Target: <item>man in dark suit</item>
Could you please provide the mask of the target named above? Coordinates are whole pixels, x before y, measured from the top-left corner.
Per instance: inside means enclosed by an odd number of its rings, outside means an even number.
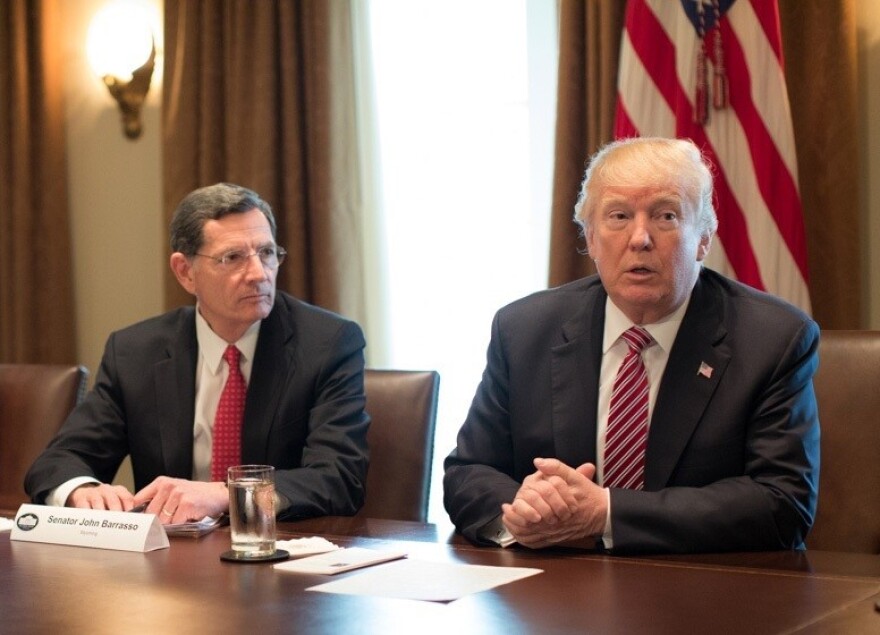
[[[812,380],[817,364],[818,327],[806,314],[784,302],[701,267],[718,224],[712,204],[712,177],[696,146],[687,140],[628,139],[606,146],[590,163],[575,211],[599,274],[527,297],[500,310],[494,319],[486,369],[454,450],[445,461],[445,506],[458,530],[476,543],[543,547],[593,537],[615,552],[676,552],[800,548],[816,514],[819,459],[819,424]],[[615,403],[620,365],[643,365],[641,399],[629,402],[631,411],[643,413],[644,436],[627,436],[629,453],[610,449],[620,420],[627,418]],[[631,354],[624,337],[635,325],[646,331],[647,347]],[[608,475],[632,468],[632,478],[619,485]]]
[[[267,464],[276,467],[277,512],[280,518],[353,514],[362,506],[368,458],[366,434],[370,418],[365,414],[363,336],[359,325],[276,291],[276,274],[286,252],[275,243],[276,225],[270,206],[251,190],[230,184],[219,184],[192,191],[178,206],[171,224],[171,267],[179,283],[196,298],[196,307],[179,308],[110,335],[93,390],[68,418],[54,440],[36,460],[26,477],[25,489],[35,502],[97,509],[128,510],[144,502],[165,523],[178,523],[228,511],[228,494],[222,476],[226,466],[218,467],[213,422],[230,369],[223,356],[230,344],[238,348],[246,389],[237,458],[244,464]],[[137,493],[109,484],[125,456],[130,455]]]

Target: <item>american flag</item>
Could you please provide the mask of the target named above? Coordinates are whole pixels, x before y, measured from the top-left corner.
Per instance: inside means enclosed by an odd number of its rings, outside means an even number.
[[[752,286],[780,296],[809,312],[807,254],[798,186],[795,147],[784,70],[777,0],[629,0],[622,38],[615,137],[658,136],[689,138],[698,144],[716,169],[716,202],[720,226],[706,265]]]

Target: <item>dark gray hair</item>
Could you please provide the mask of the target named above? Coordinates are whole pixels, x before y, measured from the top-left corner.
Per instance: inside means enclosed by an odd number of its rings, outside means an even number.
[[[630,172],[663,174],[672,167],[677,171],[682,187],[697,207],[696,222],[702,236],[712,236],[717,229],[718,222],[713,202],[713,176],[709,165],[699,148],[691,140],[656,137],[635,137],[614,141],[604,146],[591,158],[574,211],[574,220],[586,231],[591,222],[596,202],[597,188],[603,185],[612,184],[626,179]]]
[[[170,226],[171,248],[173,252],[180,252],[187,256],[192,256],[199,252],[203,244],[203,227],[208,220],[217,220],[230,214],[243,213],[256,209],[261,211],[269,223],[273,238],[276,238],[276,223],[270,205],[263,200],[252,190],[230,183],[219,183],[196,189],[183,198],[175,210]]]

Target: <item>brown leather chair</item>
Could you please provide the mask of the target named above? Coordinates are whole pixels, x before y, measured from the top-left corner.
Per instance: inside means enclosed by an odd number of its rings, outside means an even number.
[[[24,475],[31,464],[54,436],[69,413],[85,394],[88,373],[84,366],[28,364],[0,364],[0,508],[15,509],[23,502],[29,502],[23,488]]]
[[[435,371],[412,371],[367,369],[365,375],[366,409],[372,419],[368,434],[370,453],[370,465],[366,483],[366,501],[357,516],[365,518],[384,518],[425,522],[427,517],[434,435],[439,389],[439,374]]]
[[[817,517],[806,542],[808,548],[880,554],[880,331],[829,331],[822,331],[819,349],[819,368],[814,379],[821,429],[821,449],[820,482]]]

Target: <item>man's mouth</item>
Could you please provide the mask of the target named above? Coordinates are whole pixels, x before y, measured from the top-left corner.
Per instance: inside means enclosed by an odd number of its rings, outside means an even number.
[[[242,299],[248,301],[253,300],[257,300],[268,299],[270,294],[267,292],[263,293],[255,293],[244,296]]]

